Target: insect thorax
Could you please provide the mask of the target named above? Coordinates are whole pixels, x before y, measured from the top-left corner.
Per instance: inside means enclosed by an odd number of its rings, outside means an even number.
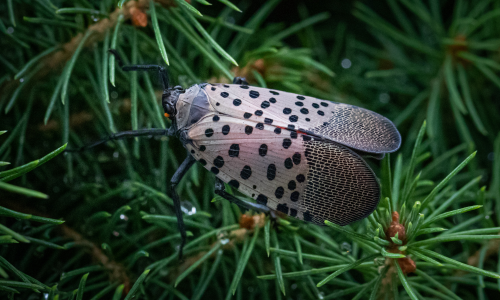
[[[185,93],[180,95],[176,106],[177,110],[176,121],[179,131],[187,128],[191,126],[196,123],[205,116],[213,111],[209,102],[209,98],[201,85],[196,84],[191,87],[187,89]]]

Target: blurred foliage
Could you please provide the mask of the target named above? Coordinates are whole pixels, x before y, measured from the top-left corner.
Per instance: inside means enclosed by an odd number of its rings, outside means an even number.
[[[491,0],[465,1],[390,0],[382,1],[327,1],[312,3],[297,0],[243,1],[168,0],[110,1],[7,0],[0,3],[0,131],[0,287],[0,297],[14,299],[194,299],[208,298],[289,299],[495,299],[499,297],[500,165],[500,79],[498,75],[500,67],[500,2]],[[230,82],[234,76],[244,76],[253,84],[361,106],[377,112],[394,121],[403,136],[403,149],[380,162],[369,161],[381,181],[383,194],[379,207],[369,218],[346,227],[321,227],[281,217],[274,224],[267,216],[241,212],[239,208],[213,195],[214,177],[196,164],[178,186],[189,232],[184,263],[177,260],[178,233],[167,183],[186,154],[179,140],[169,138],[120,140],[85,152],[60,154],[66,147],[74,149],[118,131],[142,128],[168,128],[160,105],[161,85],[155,73],[124,73],[107,53],[110,48],[117,49],[127,63],[168,63],[171,84],[186,86],[202,82]]]

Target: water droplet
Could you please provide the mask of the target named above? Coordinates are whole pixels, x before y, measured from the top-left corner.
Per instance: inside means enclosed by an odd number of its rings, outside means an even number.
[[[12,27],[8,27],[7,29],[7,33],[10,34],[12,34],[14,32],[14,28]]]
[[[318,292],[318,298],[320,299],[324,299],[324,292],[320,292],[319,294]]]
[[[342,242],[340,246],[340,250],[345,254],[350,253],[352,250],[351,245],[349,243],[345,242]]]
[[[387,93],[381,93],[379,96],[379,100],[380,102],[385,104],[389,102],[390,100],[390,95]]]
[[[24,82],[24,78],[22,78],[19,80],[21,84],[22,83]]]
[[[117,151],[116,151],[113,153],[113,157],[116,158],[120,157],[119,156],[119,152]]]
[[[297,283],[296,285],[295,283],[291,285],[291,289],[294,290],[297,288]]]
[[[489,219],[490,217],[491,216],[487,215],[486,214],[485,219]]]
[[[226,22],[230,24],[234,24],[235,23],[235,19],[232,17],[227,17],[226,20]]]
[[[120,235],[117,231],[113,231],[113,235],[117,237]]]
[[[342,60],[341,63],[342,68],[347,69],[348,69],[352,66],[352,62],[347,58],[346,58]]]
[[[183,212],[188,215],[192,215],[196,213],[196,207],[193,206],[190,202],[186,201],[182,201],[181,204],[181,208],[182,212]]]
[[[248,288],[248,292],[252,293],[254,291],[254,287],[253,286],[249,286]]]
[[[127,221],[128,219],[128,217],[126,215],[122,214],[120,215],[120,219]]]
[[[150,212],[153,213],[157,212],[156,211],[156,210],[153,206],[151,209],[150,207]]]
[[[222,245],[227,245],[225,244],[229,243],[230,240],[227,238],[223,239],[221,239],[220,242]]]
[[[116,91],[112,91],[110,94],[111,98],[116,99],[118,97],[118,93]]]

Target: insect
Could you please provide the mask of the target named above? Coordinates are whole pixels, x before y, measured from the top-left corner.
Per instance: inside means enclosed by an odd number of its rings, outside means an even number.
[[[94,145],[113,139],[132,136],[153,135],[177,136],[188,151],[188,155],[171,179],[172,196],[182,238],[179,256],[186,239],[179,197],[175,189],[183,176],[194,163],[198,162],[216,176],[215,193],[241,206],[265,211],[274,210],[305,221],[323,225],[325,220],[341,225],[345,225],[367,217],[377,206],[380,196],[380,188],[376,176],[362,157],[371,156],[380,159],[387,153],[394,152],[400,147],[401,136],[392,122],[379,114],[359,107],[276,90],[251,86],[244,79],[236,77],[231,84],[196,84],[185,90],[178,86],[169,88],[167,72],[163,67],[155,65],[136,65],[124,66],[116,50],[110,50],[124,71],[132,71],[153,69],[159,71],[163,84],[162,105],[166,115],[172,122],[170,129],[150,129],[118,133]],[[224,183],[255,200],[256,204],[242,201],[226,192]]]

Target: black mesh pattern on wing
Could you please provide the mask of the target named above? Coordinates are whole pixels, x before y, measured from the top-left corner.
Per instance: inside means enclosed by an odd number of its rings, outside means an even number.
[[[379,184],[373,172],[361,157],[348,148],[333,142],[325,141],[312,140],[305,141],[306,157],[309,167],[307,178],[308,183],[304,192],[304,203],[305,211],[312,215],[312,223],[321,224],[326,220],[343,226],[366,217],[377,207],[380,197],[380,189]]]
[[[366,152],[375,153],[395,152],[399,147],[401,142],[401,137],[398,131],[392,122],[386,118],[374,112],[355,106],[342,104],[344,105],[332,105],[332,117],[321,125],[307,129],[315,134],[331,139],[346,146]]]

